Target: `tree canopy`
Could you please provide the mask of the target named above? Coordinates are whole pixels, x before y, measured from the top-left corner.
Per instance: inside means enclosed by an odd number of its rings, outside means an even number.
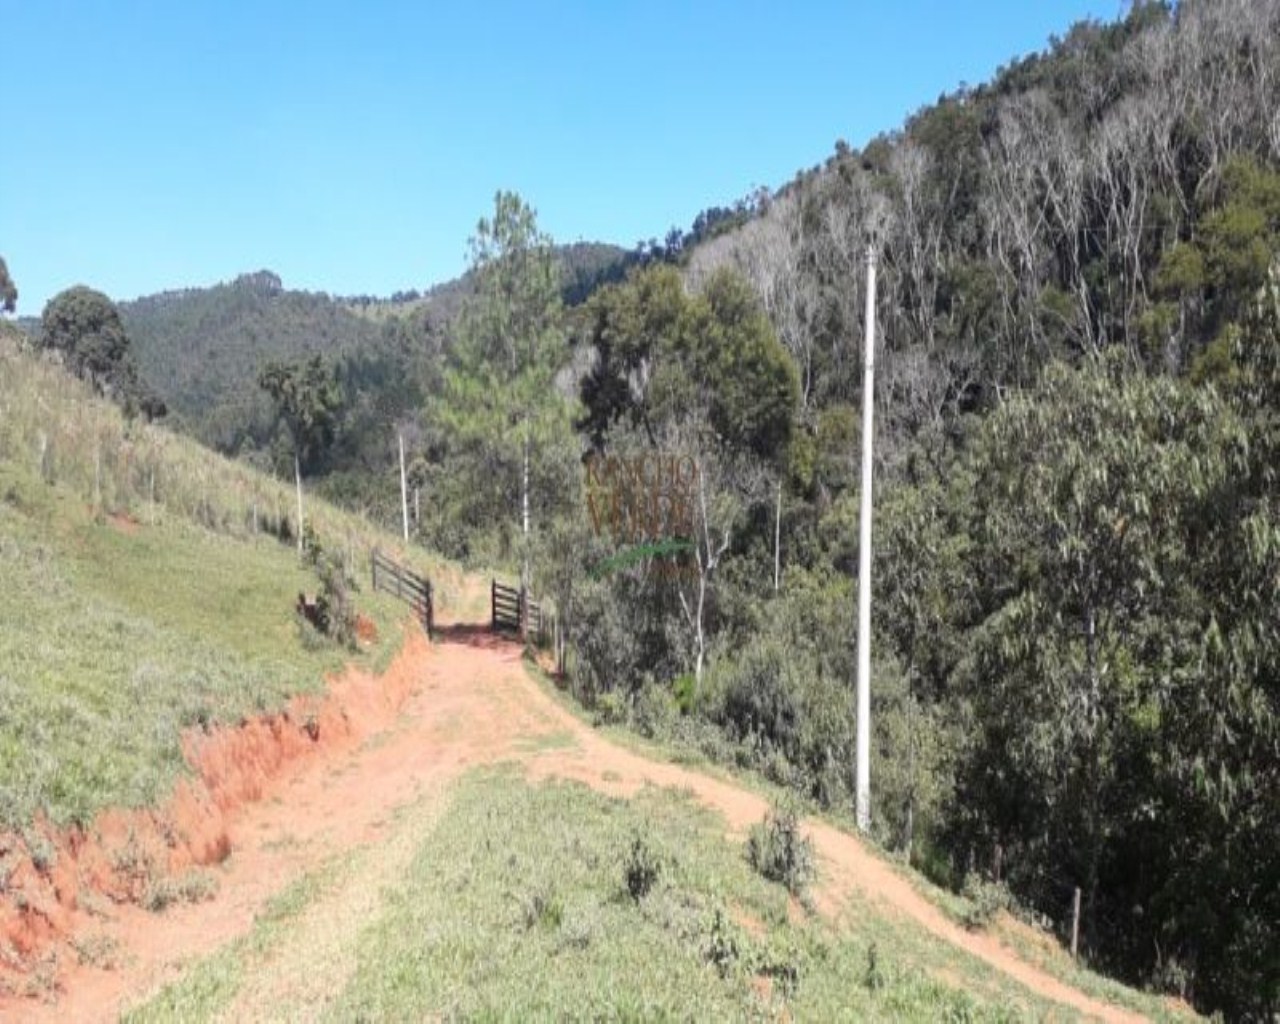
[[[39,342],[43,348],[60,353],[72,371],[89,382],[99,393],[111,396],[129,410],[142,411],[149,419],[165,414],[165,404],[140,380],[130,352],[130,342],[115,304],[105,294],[84,286],[75,286],[58,294],[47,303],[42,315]]]
[[[307,360],[290,363],[272,362],[265,366],[259,376],[260,387],[272,398],[289,432],[301,472],[309,472],[325,454],[334,441],[342,407],[342,394],[332,366],[318,355]]]
[[[18,297],[18,291],[12,279],[4,258],[0,255],[0,310],[7,313],[11,313],[15,310]]]
[[[465,510],[464,519],[478,528],[500,522],[506,551],[519,553],[523,581],[529,582],[532,535],[536,523],[572,499],[574,488],[568,468],[574,463],[570,400],[556,384],[567,355],[558,265],[550,239],[538,229],[535,211],[515,193],[498,192],[492,216],[481,219],[471,242],[471,267],[474,289],[455,325],[441,398],[428,411],[446,449],[442,470],[430,492],[434,499]]]

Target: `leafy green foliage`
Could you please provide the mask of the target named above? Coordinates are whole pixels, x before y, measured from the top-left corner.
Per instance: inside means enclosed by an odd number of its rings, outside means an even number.
[[[968,902],[964,917],[964,924],[971,929],[982,929],[991,924],[999,912],[1012,909],[1012,898],[1006,885],[986,879],[974,871],[966,876],[960,893]]]
[[[328,553],[320,556],[316,564],[316,570],[320,583],[320,590],[316,602],[317,628],[343,647],[354,651],[356,647],[356,613],[345,568],[340,558]]]
[[[99,394],[108,394],[130,411],[143,411],[149,419],[164,415],[165,405],[140,382],[130,353],[130,342],[115,305],[102,293],[83,286],[76,286],[58,294],[47,303],[42,316],[39,343],[44,348],[61,354],[72,372],[87,380]]]
[[[429,412],[441,432],[443,456],[429,488],[435,501],[448,507],[448,519],[465,521],[471,533],[501,530],[503,555],[519,554],[524,584],[530,583],[531,523],[547,521],[575,490],[570,403],[555,385],[566,354],[559,294],[558,269],[549,240],[538,231],[534,211],[515,194],[499,192],[492,218],[481,219],[472,242],[472,269],[476,288],[458,320],[441,399]]]
[[[792,360],[777,339],[754,294],[740,277],[728,271],[717,272],[698,295],[689,296],[675,268],[656,264],[637,272],[624,284],[603,288],[588,304],[590,340],[598,358],[581,385],[585,413],[581,425],[601,447],[611,426],[620,421],[632,428],[642,428],[651,443],[664,434],[664,424],[679,421],[696,409],[704,409],[715,434],[729,449],[769,460],[786,448],[798,399],[798,377]]]
[[[750,865],[766,878],[784,885],[793,895],[802,896],[816,876],[816,864],[812,841],[802,833],[798,811],[791,804],[772,808],[761,823],[752,826],[747,840],[746,855]]]
[[[15,310],[18,297],[18,291],[13,281],[4,258],[0,256],[0,311],[11,314]]]
[[[662,869],[662,861],[642,836],[638,835],[633,838],[623,865],[625,885],[628,893],[634,901],[638,902],[648,895],[660,877]]]
[[[275,402],[281,417],[288,427],[300,468],[309,470],[334,441],[342,398],[333,370],[319,355],[301,363],[272,363],[265,366],[259,377],[259,385]]]

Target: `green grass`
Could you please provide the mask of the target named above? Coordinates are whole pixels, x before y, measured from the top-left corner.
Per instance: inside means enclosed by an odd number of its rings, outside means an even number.
[[[10,463],[0,462],[0,657],[0,826],[21,827],[39,810],[56,823],[85,822],[107,805],[144,806],[163,798],[184,767],[179,744],[182,729],[206,723],[235,722],[245,715],[281,706],[290,694],[320,690],[324,676],[351,659],[372,666],[387,662],[400,641],[404,609],[389,598],[360,593],[356,603],[380,627],[377,647],[356,657],[329,643],[303,644],[293,607],[298,591],[316,591],[316,576],[299,565],[294,550],[267,537],[242,538],[218,534],[178,518],[129,532],[92,513],[76,495]]]
[[[0,828],[24,826],[40,811],[57,823],[84,822],[106,805],[142,806],[160,800],[183,769],[179,738],[182,729],[279,708],[291,694],[314,691],[351,656],[324,642],[304,643],[292,610],[298,593],[317,591],[317,577],[300,566],[288,538],[296,533],[293,488],[153,425],[125,420],[119,409],[3,331],[0,335],[0,623]],[[365,519],[307,497],[306,518],[326,548],[346,555],[355,575],[367,588],[368,549],[380,545],[433,577],[447,567],[418,550],[408,551]],[[394,600],[364,592],[355,595],[357,606],[380,628],[377,648],[354,659],[375,670],[386,666],[399,643],[407,613]],[[120,528],[129,517],[138,529]]]
[[[1160,995],[1134,988],[1073,961],[1068,951],[1054,940],[1055,946],[1050,949],[1027,939],[1023,932],[1003,926],[999,919],[989,929],[1000,941],[1046,973],[1096,999],[1134,1010],[1156,1021],[1185,1021],[1202,1019],[1185,1005],[1171,1002]],[[708,775],[749,790],[773,802],[795,798],[795,794],[766,779],[759,771],[729,767],[708,758],[703,751],[680,738],[657,740],[643,737],[624,725],[593,726],[613,742],[649,758],[687,765]],[[963,924],[971,905],[963,896],[941,887],[905,865],[901,859],[867,841],[868,849],[910,882],[914,889],[958,923]],[[527,672],[556,703],[585,724],[592,725],[592,715],[558,685],[529,657],[523,661]],[[822,810],[810,802],[805,812],[851,834],[857,828],[848,810]]]
[[[975,962],[943,947],[914,927],[885,920],[862,907],[845,931],[791,912],[786,891],[754,874],[738,846],[724,841],[724,821],[674,791],[646,790],[633,800],[609,799],[571,782],[529,786],[511,771],[479,771],[461,783],[449,811],[422,848],[401,888],[388,896],[383,914],[360,935],[359,967],[326,1019],[418,1020],[436,1014],[448,1019],[511,1020],[770,1019],[784,1010],[802,1020],[1036,1020],[1049,1009]],[[643,835],[663,864],[655,889],[638,903],[626,891],[622,865],[635,835]]]

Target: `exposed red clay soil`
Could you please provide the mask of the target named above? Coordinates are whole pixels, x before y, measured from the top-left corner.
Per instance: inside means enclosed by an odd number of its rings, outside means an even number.
[[[378,631],[376,625],[372,620],[361,614],[357,614],[355,622],[355,630],[357,639],[362,643],[371,644],[377,641],[378,637]]]
[[[420,630],[408,631],[405,646],[388,671],[378,678],[351,669],[330,683],[326,696],[295,696],[281,712],[251,719],[238,726],[189,731],[182,738],[183,753],[194,775],[178,782],[170,798],[158,809],[112,809],[99,814],[90,827],[58,830],[42,820],[32,829],[36,855],[20,835],[0,833],[0,863],[10,871],[0,895],[0,997],[31,988],[32,970],[48,954],[65,953],[67,938],[90,927],[106,901],[123,906],[142,902],[150,885],[178,878],[187,870],[222,863],[232,851],[231,823],[238,809],[262,799],[290,766],[305,759],[323,759],[346,750],[369,733],[390,723],[408,696],[429,648]]]
[[[438,792],[469,766],[508,760],[523,763],[531,780],[554,777],[576,780],[606,792],[628,796],[647,784],[680,787],[723,815],[732,834],[740,835],[765,813],[766,800],[731,783],[633,752],[606,739],[569,713],[526,675],[516,645],[492,636],[481,626],[444,625],[434,646],[413,632],[391,670],[379,680],[350,674],[319,704],[207,736],[190,736],[187,751],[199,778],[182,786],[162,811],[105,815],[90,836],[64,836],[53,871],[36,875],[42,911],[21,913],[14,931],[30,948],[58,952],[64,967],[52,1001],[0,998],[1,1020],[64,1021],[111,1020],[181,973],[184,964],[247,932],[272,895],[331,857],[380,840],[394,830],[393,813],[424,793]],[[960,928],[853,837],[817,820],[806,821],[822,864],[816,899],[819,912],[838,920],[854,896],[869,898],[977,957],[1038,995],[1107,1022],[1141,1020],[1139,1016],[1091,998],[1023,960],[993,937]],[[113,867],[112,852],[131,825],[162,845],[170,871],[194,864],[211,864],[220,886],[210,901],[150,914],[128,900],[128,881]],[[65,937],[97,934],[118,945],[117,968],[77,965]],[[123,900],[91,915],[76,897],[88,887]],[[572,735],[573,746],[530,744],[530,739],[553,734]],[[313,713],[320,730],[314,741],[303,725]],[[13,900],[6,895],[4,905],[12,923]],[[299,1020],[316,1015],[297,1005]]]

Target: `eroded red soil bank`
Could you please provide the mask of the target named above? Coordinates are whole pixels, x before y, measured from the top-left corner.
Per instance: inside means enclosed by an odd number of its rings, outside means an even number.
[[[325,694],[295,697],[281,712],[254,717],[237,725],[190,730],[182,738],[182,749],[192,774],[177,783],[170,797],[159,808],[105,810],[86,828],[58,829],[40,820],[28,832],[31,843],[16,833],[0,833],[0,997],[22,993],[30,987],[33,974],[45,972],[40,984],[50,984],[49,958],[110,902],[116,904],[158,902],[171,898],[192,870],[224,861],[232,851],[230,823],[237,810],[268,795],[299,764],[323,754],[337,753],[391,722],[408,697],[429,646],[419,630],[412,629],[392,666],[380,677],[352,669],[330,682]]]

